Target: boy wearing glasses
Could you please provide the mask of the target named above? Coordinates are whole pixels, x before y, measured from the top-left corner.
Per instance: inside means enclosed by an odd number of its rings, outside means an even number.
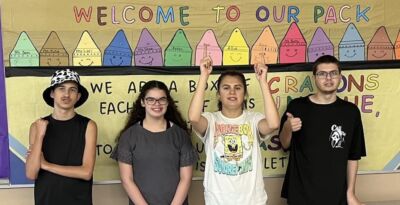
[[[317,59],[313,67],[313,72],[317,93],[295,99],[289,103],[286,111],[281,120],[280,138],[283,148],[290,150],[289,162],[282,189],[281,196],[287,199],[289,205],[361,205],[355,194],[355,183],[359,160],[366,154],[363,129],[360,112],[356,105],[343,100],[336,96],[341,77],[341,70],[338,60],[332,56],[326,55]]]

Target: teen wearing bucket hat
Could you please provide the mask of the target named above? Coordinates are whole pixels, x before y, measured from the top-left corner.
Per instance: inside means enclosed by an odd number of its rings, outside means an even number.
[[[51,84],[48,88],[44,90],[43,94],[43,98],[48,105],[52,107],[54,107],[54,99],[55,98],[51,97],[51,92],[57,87],[61,85],[65,82],[75,82],[77,86],[78,90],[78,93],[80,93],[80,97],[76,103],[74,107],[76,108],[80,106],[86,101],[88,97],[88,93],[87,89],[80,84],[80,78],[78,73],[70,70],[71,69],[68,69],[64,70],[57,70],[53,75],[51,79]]]
[[[56,204],[74,204],[87,205],[92,204],[92,186],[93,182],[92,178],[95,161],[95,154],[97,134],[97,127],[95,122],[86,117],[76,113],[75,108],[80,106],[88,99],[88,91],[81,85],[78,73],[67,68],[66,70],[58,70],[52,75],[50,86],[43,93],[43,99],[50,106],[54,108],[51,114],[32,123],[30,128],[29,139],[30,146],[27,154],[26,165],[26,175],[28,179],[35,180],[35,187],[34,192],[35,200],[35,204],[45,205]]]

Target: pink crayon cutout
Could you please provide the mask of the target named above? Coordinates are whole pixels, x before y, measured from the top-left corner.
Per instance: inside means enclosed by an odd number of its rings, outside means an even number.
[[[213,61],[213,65],[222,65],[222,50],[219,45],[215,36],[214,32],[210,29],[205,32],[202,37],[198,44],[197,43],[195,58],[195,65],[200,65],[200,62],[202,58],[203,58],[205,54],[211,57],[212,61]]]
[[[293,22],[290,26],[285,36],[280,43],[279,58],[280,63],[302,63],[306,62],[306,56],[307,44],[305,39],[302,33],[299,28],[295,22]]]
[[[382,26],[378,28],[367,47],[367,60],[393,60],[394,50],[394,48],[392,42],[391,42],[386,30],[384,26]]]

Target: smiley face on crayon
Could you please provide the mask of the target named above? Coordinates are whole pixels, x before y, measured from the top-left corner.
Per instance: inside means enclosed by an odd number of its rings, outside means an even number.
[[[151,66],[153,64],[154,58],[152,56],[148,55],[142,55],[138,60],[138,62],[142,65],[146,65]]]
[[[182,61],[183,60],[183,56],[182,53],[180,53],[176,52],[171,55],[172,56],[172,60],[178,61]]]
[[[49,57],[51,58],[47,58],[47,60],[45,64],[48,66],[60,66],[62,64],[60,58],[55,58]]]
[[[286,50],[285,55],[290,58],[292,58],[298,55],[298,49],[296,48],[286,48]]]
[[[253,45],[251,51],[251,64],[256,64],[260,62],[263,62],[267,64],[276,64],[278,60],[278,45],[271,29],[269,25],[263,29],[263,30],[258,38]]]
[[[307,44],[303,35],[301,31],[295,22],[293,22],[289,27],[287,32],[281,42],[279,51],[279,55],[280,63],[301,63],[306,61],[307,45]]]
[[[135,65],[140,66],[161,66],[163,65],[162,52],[161,48],[157,42],[151,34],[145,27],[142,31],[136,46],[134,53],[134,59]]]
[[[388,35],[385,27],[381,25],[377,30],[368,45],[367,52],[367,59],[370,60],[392,60],[394,55],[394,47]]]
[[[39,54],[30,39],[26,32],[21,32],[21,33],[17,41],[15,46],[11,52],[10,55],[10,66],[12,67],[25,66],[39,66]]]
[[[94,62],[91,58],[79,58],[78,64],[80,65],[78,66],[92,66]]]
[[[239,63],[242,58],[242,53],[234,52],[233,52],[229,54],[229,57],[232,61],[237,63],[238,61]]]
[[[189,42],[188,41],[184,32],[182,29],[178,29],[175,33],[175,34],[171,41],[165,50],[165,59],[164,57],[165,62],[165,66],[190,66],[192,61],[192,52],[193,52]]]
[[[68,66],[69,64],[69,55],[63,45],[56,32],[52,31],[49,35],[46,41],[42,47],[40,51],[40,66],[50,66],[54,67],[61,66]]]
[[[112,57],[111,55],[109,59],[108,57],[109,63],[109,65],[119,66],[124,65],[124,60],[122,56],[118,56],[114,55]]]
[[[222,51],[219,45],[213,30],[209,29],[203,35],[196,47],[195,54],[195,65],[199,66],[201,61],[204,57],[204,56],[208,56],[212,59],[213,63],[213,65],[217,66],[222,65]]]
[[[382,50],[374,50],[372,54],[371,55],[376,58],[379,59],[383,59],[388,53],[386,51]]]
[[[128,41],[125,34],[123,30],[121,28],[116,34],[104,52],[103,66],[131,66],[132,58],[132,51]]]
[[[365,59],[364,52],[365,54],[365,44],[359,32],[353,23],[350,23],[346,29],[346,30],[339,44],[339,60],[342,61],[364,61]]]
[[[354,57],[358,54],[357,53],[356,49],[354,49],[348,48],[350,49],[345,49],[344,57],[345,55],[345,57],[350,59],[352,58],[356,58]]]
[[[73,66],[101,66],[102,64],[102,55],[100,50],[90,35],[87,31],[84,31],[78,44],[73,54],[72,62],[73,60]]]
[[[235,28],[231,34],[231,35],[223,50],[223,64],[226,65],[247,65],[249,62],[249,48],[239,28]]]
[[[315,32],[308,48],[308,62],[313,62],[320,57],[325,55],[329,55],[333,56],[334,54],[334,47],[332,43],[324,31],[321,27],[318,27]]]

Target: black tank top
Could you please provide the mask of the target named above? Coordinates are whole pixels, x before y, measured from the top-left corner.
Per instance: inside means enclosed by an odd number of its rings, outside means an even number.
[[[45,117],[44,119],[49,121],[43,142],[42,149],[45,158],[48,162],[60,165],[69,166],[77,166],[82,165],[85,143],[85,134],[89,119],[83,116],[76,114],[71,120],[61,121],[55,119],[50,116]],[[88,181],[79,179],[61,176],[41,169],[35,182],[35,187],[34,191],[35,199],[35,204],[40,205],[73,205],[92,205],[92,179]]]

